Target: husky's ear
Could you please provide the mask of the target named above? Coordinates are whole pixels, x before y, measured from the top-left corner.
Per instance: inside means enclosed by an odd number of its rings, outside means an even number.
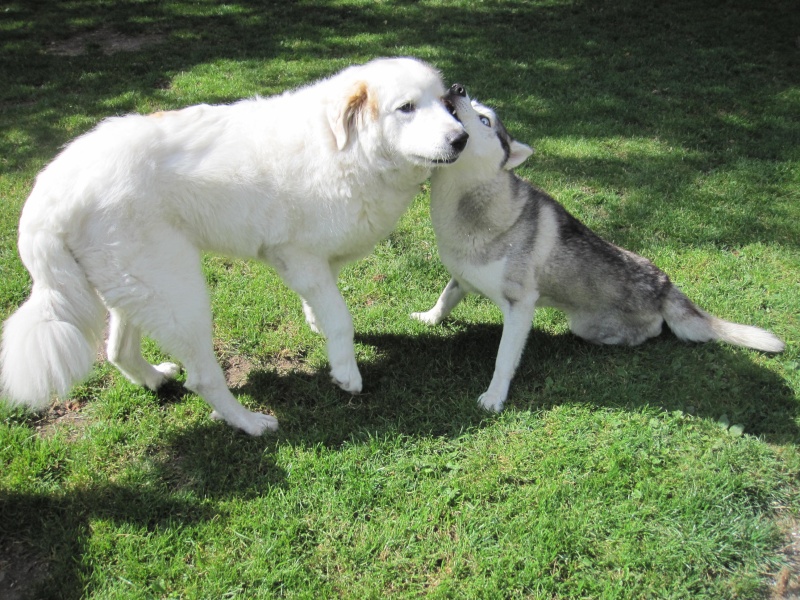
[[[359,126],[365,115],[369,114],[372,118],[377,118],[378,107],[376,98],[366,82],[361,81],[354,84],[340,101],[329,106],[328,113],[328,121],[335,138],[338,150],[344,149],[353,133],[355,127]]]
[[[512,140],[509,147],[509,156],[504,166],[504,170],[511,170],[523,163],[534,151],[532,148],[522,143],[515,140]]]

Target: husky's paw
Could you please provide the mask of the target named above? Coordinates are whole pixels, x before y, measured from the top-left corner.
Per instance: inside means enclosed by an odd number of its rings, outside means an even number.
[[[482,408],[488,411],[498,413],[502,411],[505,398],[500,398],[493,394],[487,391],[479,397],[478,402]]]
[[[429,325],[437,325],[443,320],[432,310],[425,312],[415,312],[410,314],[410,317],[416,320],[420,321]]]
[[[276,418],[269,415],[247,411],[243,414],[234,419],[230,420],[226,419],[215,410],[211,414],[211,419],[225,421],[233,427],[239,429],[252,436],[260,436],[267,431],[277,431],[278,427],[278,422]]]
[[[352,394],[357,394],[361,392],[362,388],[362,379],[360,373],[357,368],[349,370],[339,370],[333,369],[331,372],[331,378],[333,382],[343,390]]]
[[[163,385],[169,381],[174,380],[180,372],[180,366],[174,363],[169,362],[165,362],[158,365],[153,366],[153,370],[150,376],[149,374],[144,384],[148,389],[155,391],[159,389]]]

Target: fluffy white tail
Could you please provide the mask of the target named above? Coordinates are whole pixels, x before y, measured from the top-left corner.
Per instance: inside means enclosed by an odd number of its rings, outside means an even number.
[[[34,281],[31,297],[4,323],[0,356],[0,392],[13,405],[21,405],[36,410],[47,408],[54,395],[65,396],[73,385],[87,376],[96,358],[98,343],[102,333],[105,308],[80,267],[61,238],[52,233],[40,231],[20,238],[20,250]]]
[[[709,314],[698,307],[674,285],[669,292],[662,311],[665,320],[672,331],[678,338],[687,341],[704,342],[718,340],[732,344],[767,352],[782,352],[786,345],[776,336],[770,332],[756,327],[729,322]]]

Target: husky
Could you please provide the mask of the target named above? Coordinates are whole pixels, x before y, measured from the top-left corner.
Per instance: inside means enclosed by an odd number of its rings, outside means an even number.
[[[354,354],[352,318],[336,285],[339,268],[368,254],[379,240],[389,234],[436,164],[454,162],[466,143],[465,129],[444,107],[445,88],[439,73],[427,64],[411,58],[392,58],[351,67],[327,79],[269,98],[248,99],[228,105],[198,105],[175,111],[111,118],[69,144],[38,176],[22,213],[19,228],[19,253],[34,282],[30,298],[4,323],[0,359],[0,394],[13,404],[41,410],[87,375],[94,363],[106,315],[111,312],[107,356],[129,380],[155,390],[180,371],[177,363],[150,364],[141,356],[140,339],[145,332],[187,370],[186,386],[213,406],[212,416],[255,436],[278,427],[275,417],[246,410],[231,394],[213,352],[211,311],[200,259],[202,251],[266,261],[301,298],[308,325],[326,335],[332,380],[347,392],[358,393],[363,385]]]
[[[784,343],[771,333],[756,327],[728,322],[706,313],[687,298],[658,267],[645,258],[603,240],[549,196],[511,172],[534,152],[529,146],[512,139],[493,111],[469,98],[463,86],[456,84],[449,90],[446,101],[469,135],[468,145],[454,165],[435,169],[431,181],[431,216],[440,256],[452,277],[434,306],[426,312],[414,313],[410,316],[431,325],[440,323],[469,292],[480,293],[498,305],[503,314],[504,324],[494,374],[488,389],[479,397],[479,404],[489,411],[501,411],[525,344],[536,306],[551,306],[567,313],[572,333],[597,344],[638,345],[661,332],[664,321],[679,339],[693,342],[722,341],[767,352],[782,352]]]

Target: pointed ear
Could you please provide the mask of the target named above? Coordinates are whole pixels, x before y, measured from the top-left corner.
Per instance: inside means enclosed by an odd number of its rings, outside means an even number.
[[[534,151],[532,148],[518,141],[512,140],[509,147],[510,151],[508,159],[504,166],[504,170],[511,170],[523,163]]]
[[[366,83],[362,81],[354,84],[343,98],[337,103],[332,104],[328,110],[328,121],[336,141],[337,148],[341,150],[345,148],[355,129],[363,120],[365,114],[369,114],[373,118],[377,118],[377,100]]]

